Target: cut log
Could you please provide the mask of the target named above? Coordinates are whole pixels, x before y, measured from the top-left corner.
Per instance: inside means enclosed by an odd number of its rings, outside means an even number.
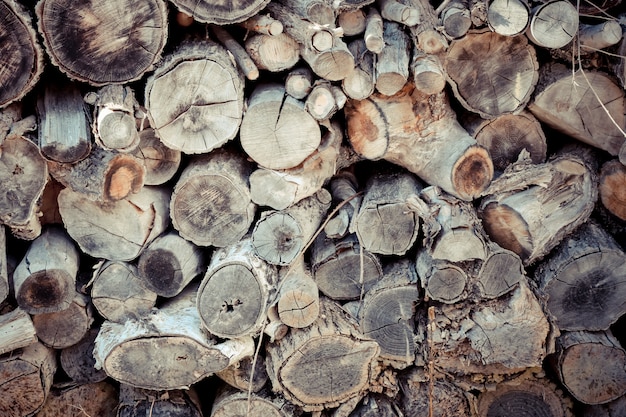
[[[267,318],[267,311],[268,307],[275,297],[275,287],[277,280],[277,268],[267,263],[256,255],[250,237],[246,237],[232,246],[218,249],[213,254],[206,273],[200,284],[197,299],[197,306],[203,326],[212,334],[224,338],[235,338],[249,335],[254,336],[260,332]]]
[[[292,329],[290,333],[280,340],[266,345],[268,374],[274,391],[283,394],[286,399],[308,411],[319,411],[325,408],[337,407],[342,403],[356,397],[360,397],[368,390],[371,380],[377,376],[373,375],[375,362],[380,350],[376,342],[363,338],[356,329],[356,323],[331,300],[322,298],[320,304],[320,315],[312,325],[303,329]],[[312,380],[311,375],[317,376]]]
[[[507,113],[514,113],[524,108],[530,99],[538,80],[538,64],[535,50],[523,36],[510,37],[488,31],[483,33],[469,34],[462,39],[452,42],[444,61],[444,67],[456,97],[466,109],[479,114],[485,118],[491,118]]]
[[[313,276],[321,292],[334,300],[345,300],[358,299],[370,289],[382,276],[382,266],[377,255],[361,248],[357,236],[353,234],[348,234],[344,238],[335,240],[326,237],[322,232],[315,240],[311,250],[311,259]]]
[[[477,400],[477,417],[507,417],[514,413],[518,415],[564,417],[572,417],[571,402],[555,385],[545,378],[538,378],[526,379],[522,377],[499,384],[493,390],[480,393]]]
[[[624,142],[624,133],[622,129],[626,123],[624,97],[624,90],[605,74],[595,71],[576,71],[573,75],[571,69],[563,64],[544,65],[540,73],[540,78],[533,101],[528,105],[528,109],[542,122],[557,130],[583,142],[606,151],[612,155],[618,155]],[[576,83],[576,88],[572,88],[572,83]]]
[[[316,320],[319,315],[319,294],[317,284],[313,279],[310,270],[304,263],[303,259],[297,259],[291,266],[280,271],[278,292],[276,305],[279,318],[286,325],[293,328],[303,328],[309,326]]]
[[[419,194],[423,186],[412,173],[404,172],[388,173],[381,173],[373,175],[367,179],[363,199],[360,205],[359,210],[353,220],[355,233],[364,249],[374,253],[385,255],[403,255],[412,247],[416,240],[420,229],[420,219],[410,208],[407,202],[409,197]]]
[[[349,100],[344,110],[347,121],[348,139],[357,153],[368,159],[375,160],[383,158],[414,173],[431,185],[440,186],[443,190],[464,200],[473,200],[490,184],[493,174],[493,164],[486,150],[476,144],[475,140],[460,126],[449,104],[445,91],[433,96],[426,95],[415,88],[412,82],[408,82],[400,92],[390,97],[374,94],[362,101]]]
[[[417,417],[437,416],[444,417],[468,417],[472,416],[469,401],[464,391],[452,382],[442,379],[432,380],[432,376],[427,375],[424,371],[416,367],[403,374],[400,378],[400,384],[403,394],[400,398],[400,401],[406,414]]]
[[[4,302],[9,295],[10,291],[10,286],[7,265],[7,254],[6,233],[6,229],[4,225],[0,224],[0,303]]]
[[[294,12],[301,18],[314,24],[335,26],[336,16],[332,6],[329,2],[322,0],[279,0],[277,1]]]
[[[91,283],[91,295],[93,305],[101,316],[107,320],[122,323],[129,318],[138,318],[146,315],[156,304],[157,294],[145,288],[137,270],[136,265],[121,261],[104,261],[94,273],[94,277]]]
[[[441,12],[440,14],[444,32],[450,39],[457,39],[465,36],[472,25],[470,11],[467,7],[467,2],[455,0],[449,3]]]
[[[285,78],[285,90],[288,95],[300,100],[304,99],[310,93],[313,83],[313,75],[310,69],[305,66],[300,66],[290,71]]]
[[[246,392],[239,391],[228,387],[221,387],[217,393],[211,409],[210,417],[232,417],[254,415],[268,417],[297,417],[302,414],[301,410],[278,395],[273,395],[267,390],[260,391],[249,396]]]
[[[60,388],[51,390],[44,406],[36,415],[38,417],[83,417],[88,416],[111,417],[116,417],[116,411],[118,404],[118,390],[112,383],[103,381],[98,383],[92,383],[73,386],[64,389]]]
[[[348,97],[357,100],[361,100],[367,98],[374,92],[375,84],[375,70],[373,53],[367,49],[365,41],[361,38],[357,38],[348,44],[348,48],[355,59],[355,67],[353,71],[342,80],[342,89]]]
[[[172,2],[177,9],[192,17],[195,21],[206,23],[212,23],[222,25],[241,22],[252,17],[262,10],[267,4],[269,0],[243,0],[227,4],[219,1],[211,0],[173,0]]]
[[[245,39],[245,49],[255,64],[259,69],[277,72],[287,70],[295,66],[300,59],[300,46],[294,39],[285,33],[281,33],[276,35],[260,34],[254,34]]]
[[[622,220],[626,220],[626,195],[623,194],[626,189],[626,167],[619,161],[614,159],[603,164],[600,172],[599,185],[599,195],[601,202],[606,209],[615,216]]]
[[[317,150],[307,157],[302,164],[290,169],[280,170],[268,169],[261,167],[252,173],[249,178],[251,198],[257,204],[261,206],[268,206],[276,210],[284,210],[300,201],[317,193],[344,163],[349,165],[351,160],[347,155],[349,151],[347,146],[342,146],[343,132],[338,123],[325,121],[324,125],[328,130],[324,135]]]
[[[26,347],[33,343],[37,342],[36,331],[29,314],[19,307],[9,313],[0,315],[0,355],[22,348]]]
[[[400,24],[394,22],[386,21],[384,25],[383,37],[385,44],[376,61],[375,70],[376,79],[375,86],[377,91],[384,95],[390,96],[395,94],[400,91],[407,81],[409,76],[409,67],[411,48],[410,40],[408,35],[404,31]]]
[[[48,171],[46,162],[36,145],[24,137],[19,136],[4,139],[0,147],[0,183],[5,184],[5,191],[0,194],[0,222],[8,226],[13,234],[23,239],[34,240],[41,232],[41,225],[38,217],[39,201],[48,180]]]
[[[134,387],[127,384],[120,384],[120,390],[117,417],[141,417],[145,416],[156,417],[174,417],[178,416],[195,417],[202,417],[200,399],[195,389],[183,390],[178,389],[165,391],[148,390]]]
[[[420,22],[420,15],[419,10],[401,1],[391,0],[378,0],[377,4],[378,4],[381,16],[388,21],[395,22],[408,26],[414,26]]]
[[[496,173],[500,174],[509,165],[517,160],[520,152],[524,149],[528,152],[533,163],[538,164],[545,162],[547,153],[547,145],[546,138],[540,123],[530,112],[524,110],[516,114],[504,114],[491,119],[470,116],[463,118],[461,122],[465,129],[475,138],[477,142],[488,150],[493,162]]]
[[[259,76],[259,69],[248,53],[244,48],[227,30],[222,27],[214,24],[211,29],[214,35],[225,48],[230,52],[238,67],[248,80],[256,80]]]
[[[420,50],[428,54],[438,54],[445,51],[448,47],[448,41],[444,34],[440,31],[440,25],[439,18],[432,4],[427,0],[407,0],[407,3],[416,9],[419,15],[419,21],[415,26],[409,27],[413,37],[415,46]]]
[[[138,259],[137,267],[139,276],[144,287],[162,297],[173,297],[180,293],[190,282],[201,274],[205,268],[205,254],[199,247],[181,237],[174,230],[161,235],[151,242],[142,252]]]
[[[252,232],[252,244],[257,255],[265,261],[275,265],[288,265],[304,252],[308,244],[313,238],[329,209],[332,199],[330,194],[326,189],[322,189],[315,194],[281,211],[265,211],[257,222]]]
[[[136,128],[135,113],[139,105],[131,88],[113,84],[106,86],[95,92],[88,93],[85,97],[86,102],[94,106],[93,129],[96,144],[107,150],[115,150],[121,152],[131,152],[138,146],[140,138]]]
[[[148,244],[165,230],[169,224],[169,209],[170,191],[164,188],[144,186],[138,193],[131,195],[125,199],[106,204],[93,201],[79,193],[66,188],[59,193],[59,209],[68,233],[79,246],[83,252],[95,258],[126,261],[135,259]]]
[[[436,55],[432,54],[427,54],[415,47],[413,51],[413,55],[409,70],[413,75],[413,81],[416,89],[427,95],[439,94],[443,91],[446,85],[446,78],[440,58]]]
[[[239,25],[247,30],[263,34],[269,35],[276,36],[283,33],[283,26],[281,22],[273,18],[267,14],[256,14],[239,23]]]
[[[358,208],[361,202],[361,196],[357,193],[358,186],[356,177],[351,170],[345,169],[338,172],[330,181],[329,186],[334,204],[338,205],[337,211],[334,217],[327,221],[324,228],[324,232],[328,238],[337,239],[344,237],[349,233],[352,220],[354,216],[358,211]],[[340,208],[339,204],[344,204]]]
[[[10,354],[0,357],[0,390],[3,394],[0,398],[0,411],[4,417],[21,417],[35,414],[44,404],[50,391],[57,366],[55,351],[38,342],[36,342],[23,349],[18,349]]]
[[[90,328],[93,321],[93,316],[92,307],[89,297],[74,290],[74,296],[70,305],[64,310],[33,315],[32,321],[37,333],[38,340],[46,345],[55,349],[62,349],[73,345],[79,342],[86,334]]]
[[[151,127],[156,131],[157,135],[166,146],[189,154],[205,153],[222,146],[237,135],[241,121],[243,110],[243,76],[236,68],[226,49],[214,42],[207,40],[184,42],[165,58],[153,75],[147,79],[145,89],[145,102]]]
[[[522,261],[518,255],[513,252],[503,248],[492,242],[488,242],[489,251],[487,256],[482,263],[480,270],[476,278],[475,284],[478,288],[479,295],[484,298],[491,299],[499,297],[513,290],[518,283],[526,279],[524,267]]]
[[[554,49],[563,47],[572,41],[578,32],[579,24],[579,12],[576,7],[572,2],[565,0],[552,0],[536,6],[532,9],[530,23],[526,35],[530,41],[539,46]]]
[[[132,155],[105,150],[99,147],[93,149],[86,158],[73,164],[48,161],[48,168],[50,173],[59,183],[89,199],[105,202],[111,202],[118,201],[138,192],[143,187],[146,170],[142,161]]]
[[[4,58],[0,68],[0,107],[4,107],[23,98],[37,83],[43,70],[44,62],[43,50],[39,45],[36,32],[30,15],[22,4],[16,2],[2,1],[0,5],[0,33],[3,38],[0,54]]]
[[[538,266],[534,277],[539,287],[547,295],[547,309],[559,329],[568,331],[581,330],[595,331],[606,330],[626,312],[625,294],[626,290],[622,278],[626,272],[626,255],[614,239],[596,223],[591,221],[582,225],[561,242],[546,261]]]
[[[75,383],[81,384],[90,383],[96,383],[105,380],[107,376],[103,369],[95,369],[95,359],[93,356],[93,352],[95,344],[95,340],[99,332],[99,328],[91,328],[80,341],[61,350],[59,357],[59,364],[68,377]]]
[[[94,357],[96,361],[95,367],[104,369],[108,376],[122,383],[145,389],[158,390],[188,389],[191,385],[255,352],[252,338],[230,340],[218,344],[213,336],[209,335],[203,328],[195,303],[196,292],[192,289],[188,289],[180,295],[171,299],[153,314],[141,320],[128,320],[123,324],[104,321],[95,342]]]
[[[140,140],[138,145],[132,155],[143,162],[146,169],[144,180],[144,185],[161,185],[172,179],[179,169],[181,162],[181,152],[168,147],[156,136],[156,132],[151,128],[143,129],[139,134]]]
[[[487,11],[487,20],[489,27],[492,31],[505,36],[515,36],[525,32],[530,22],[530,9],[526,0],[494,0],[489,3]]]
[[[470,14],[474,27],[479,28],[483,26],[487,23],[488,19],[488,2],[485,0],[470,0],[469,3]]]
[[[159,59],[167,38],[167,4],[161,0],[150,0],[138,5],[129,0],[121,0],[115,3],[97,3],[92,1],[84,2],[78,5],[66,0],[40,0],[37,4],[38,29],[43,39],[45,48],[52,62],[71,78],[97,86],[134,81],[140,79]]]
[[[601,404],[617,399],[626,393],[626,372],[623,366],[626,357],[626,353],[612,333],[608,332],[564,332],[557,340],[555,357],[553,361],[560,381],[574,398],[585,404]]]
[[[302,102],[287,95],[283,86],[278,84],[259,84],[251,94],[246,114],[244,115],[240,131],[240,141],[244,151],[261,166],[271,169],[285,169],[292,168],[300,164],[317,149],[321,141],[321,132],[317,121],[307,113]]]
[[[488,196],[482,200],[479,211],[479,215],[488,234],[499,245],[516,253],[521,257],[525,265],[529,265],[539,260],[557,245],[561,240],[589,218],[597,197],[595,168],[589,165],[587,160],[573,152],[561,152],[545,164],[534,165],[527,159],[510,166],[501,177],[492,183],[492,188],[484,193]]]
[[[57,312],[68,308],[74,299],[76,278],[79,266],[79,252],[74,243],[63,229],[58,227],[51,227],[44,230],[40,236],[32,242],[24,256],[13,273],[13,283],[15,297],[19,306],[30,314],[36,314]]]
[[[358,317],[360,331],[366,336],[376,341],[380,347],[380,360],[396,369],[403,369],[414,364],[417,347],[414,324],[416,308],[421,301],[417,284],[418,278],[415,272],[415,264],[405,259],[393,261],[385,267],[383,278],[368,290],[363,298]]]
[[[419,250],[416,260],[416,270],[420,280],[421,286],[425,291],[425,297],[447,304],[453,304],[467,298],[467,286],[470,279],[466,270],[449,261],[440,259],[434,259],[430,254],[428,250]]]
[[[248,180],[253,166],[243,154],[230,148],[223,148],[207,154],[198,156],[190,160],[177,181],[172,194],[170,206],[170,215],[174,228],[178,230],[180,236],[199,246],[210,246],[223,247],[235,243],[247,233],[254,218],[256,206],[251,200]]]
[[[615,20],[608,20],[598,24],[580,24],[578,36],[580,43],[580,48],[583,50],[592,51],[604,49],[610,46],[615,45],[622,39],[622,28],[619,22]]]
[[[337,16],[337,24],[343,31],[345,36],[354,36],[363,34],[365,30],[366,26],[366,17],[365,13],[362,8],[358,8],[354,9],[350,9],[340,12]]]
[[[330,119],[339,109],[338,103],[336,101],[333,92],[333,86],[328,82],[318,82],[313,86],[304,103],[305,109],[315,120],[322,121]]]
[[[238,362],[220,371],[216,372],[216,376],[229,385],[242,391],[258,392],[265,386],[268,380],[264,356],[259,355],[256,358],[252,356],[243,358]]]
[[[376,7],[369,7],[366,19],[366,26],[363,38],[367,49],[375,54],[379,54],[384,47],[384,40],[383,36],[384,30],[382,17]]]
[[[88,156],[92,147],[92,135],[87,108],[77,84],[65,81],[47,82],[37,99],[38,133],[38,144],[44,157],[49,160],[64,163],[75,163]]]

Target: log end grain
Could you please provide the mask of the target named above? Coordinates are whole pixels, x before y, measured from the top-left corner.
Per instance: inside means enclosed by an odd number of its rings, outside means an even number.
[[[480,195],[490,184],[494,173],[494,168],[492,160],[487,150],[480,146],[471,146],[465,152],[455,163],[452,172],[452,179],[453,187],[461,198],[469,201],[474,199]]]

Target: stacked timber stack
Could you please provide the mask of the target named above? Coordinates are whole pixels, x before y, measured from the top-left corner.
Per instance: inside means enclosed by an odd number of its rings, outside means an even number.
[[[146,0],[136,1],[0,0],[0,416],[371,417],[622,416],[626,409],[626,131],[624,11],[618,0],[577,3],[569,0],[237,0]]]

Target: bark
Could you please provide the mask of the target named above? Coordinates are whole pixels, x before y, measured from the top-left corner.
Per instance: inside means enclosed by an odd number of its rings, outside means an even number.
[[[399,417],[403,415],[394,401],[383,394],[367,394],[364,398],[349,416],[352,417]]]
[[[96,383],[90,383],[51,390],[50,394],[44,406],[36,415],[38,417],[83,417],[88,416],[111,417],[116,417],[116,409],[118,405],[118,391],[116,387],[109,382],[104,381]]]
[[[104,321],[95,342],[94,356],[96,361],[95,367],[104,369],[107,375],[121,383],[144,389],[157,390],[187,389],[193,384],[238,361],[243,357],[252,355],[254,351],[253,341],[249,338],[231,340],[219,343],[203,329],[199,314],[195,304],[195,291],[190,289],[163,306],[153,314],[139,320],[131,319],[122,324]]]
[[[76,344],[87,334],[94,320],[93,317],[92,306],[89,297],[78,292],[74,292],[74,296],[70,305],[63,310],[59,311],[45,313],[35,314],[32,319],[39,340],[46,345],[55,349],[62,349]]]
[[[536,6],[532,9],[530,22],[526,35],[530,41],[541,47],[554,49],[563,47],[572,41],[578,32],[579,22],[579,13],[576,7],[571,2],[562,0],[557,0]]]
[[[603,206],[612,214],[622,220],[626,220],[626,197],[624,193],[626,181],[626,167],[619,161],[614,159],[604,163],[601,168],[598,188],[600,200]]]
[[[80,247],[83,252],[95,258],[102,258],[110,260],[130,261],[138,257],[141,252],[148,244],[165,230],[169,223],[169,208],[170,192],[166,188],[145,186],[137,193],[131,195],[125,199],[110,203],[95,202],[78,193],[66,188],[59,193],[59,209],[68,234]]]
[[[210,40],[202,41],[189,41],[183,43],[166,57],[155,72],[147,79],[145,87],[145,105],[148,110],[149,123],[163,143],[170,148],[190,154],[205,153],[220,147],[236,136],[242,119],[243,105],[243,75],[238,71],[224,47]]]
[[[403,30],[399,23],[386,21],[384,25],[383,37],[385,45],[378,55],[375,68],[376,79],[375,86],[377,91],[384,95],[390,96],[396,94],[406,83],[409,77],[409,67],[411,48],[409,36]]]
[[[4,393],[0,398],[0,411],[4,417],[21,417],[34,414],[44,405],[50,391],[57,366],[55,351],[38,342],[36,342],[23,349],[18,349],[10,355],[5,355],[0,358],[0,390]]]
[[[313,279],[309,268],[305,265],[303,260],[300,259],[295,261],[293,265],[281,271],[279,277],[279,285],[276,305],[279,318],[286,325],[293,328],[304,328],[310,325],[319,317],[320,305],[318,288],[316,283]]]
[[[374,160],[383,159],[401,166],[414,173],[427,183],[439,186],[447,192],[465,200],[473,200],[490,184],[493,173],[492,162],[486,150],[476,144],[475,140],[460,126],[449,104],[445,91],[439,94],[428,96],[417,90],[410,81],[400,92],[390,97],[374,94],[362,101],[349,100],[344,110],[347,120],[348,139],[357,153],[368,159]],[[419,107],[413,104],[420,103]]]
[[[413,79],[416,89],[427,95],[432,95],[441,93],[444,89],[446,85],[446,77],[441,60],[438,55],[428,54],[414,47],[412,60],[409,68],[413,75]]]
[[[0,315],[0,355],[22,348],[26,347],[33,343],[37,342],[36,331],[29,314],[19,307],[9,313]]]
[[[356,325],[338,306],[328,299],[322,299],[320,305],[320,315],[312,325],[303,329],[292,329],[290,333],[280,340],[266,345],[268,374],[274,391],[283,394],[286,399],[308,411],[319,411],[325,408],[331,408],[356,397],[360,397],[368,390],[371,380],[375,378],[373,366],[379,353],[379,348],[376,342],[363,338],[357,330]],[[309,378],[312,373],[316,375],[315,379]]]
[[[79,266],[79,252],[74,243],[63,229],[59,227],[49,227],[31,244],[13,274],[13,283],[15,297],[19,306],[30,314],[52,313],[67,309],[71,305],[75,292],[76,278]]]
[[[224,338],[234,338],[246,336],[255,336],[259,334],[267,318],[267,309],[275,297],[275,287],[277,279],[277,270],[275,266],[267,263],[256,255],[250,237],[246,237],[234,245],[216,250],[213,254],[207,270],[200,284],[197,299],[197,306],[203,326],[212,334]]]
[[[156,135],[154,129],[150,128],[146,128],[139,133],[139,144],[132,154],[134,156],[141,161],[145,167],[144,185],[161,185],[173,178],[178,171],[181,164],[181,152],[167,147]]]
[[[609,20],[598,24],[580,24],[578,36],[579,36],[580,46],[583,50],[591,51],[603,49],[616,44],[622,39],[622,29],[620,23],[614,20]]]
[[[205,255],[202,249],[181,237],[174,231],[170,231],[159,236],[146,247],[139,257],[137,267],[142,286],[162,297],[173,297],[180,293],[190,282],[201,274],[205,268]]]
[[[99,332],[99,327],[93,327],[87,331],[83,338],[76,343],[61,350],[59,356],[59,363],[61,367],[73,383],[82,384],[96,383],[104,380],[108,377],[102,369],[95,369],[95,360],[93,353],[96,338]]]
[[[92,145],[92,135],[87,107],[81,94],[77,83],[63,82],[47,83],[37,98],[38,134],[38,144],[44,157],[49,160],[64,163],[75,163],[87,157],[91,151]]]
[[[170,204],[170,216],[174,227],[182,237],[199,246],[210,246],[223,247],[235,243],[246,234],[254,218],[256,206],[251,200],[248,177],[249,178],[253,165],[241,153],[237,153],[231,148],[223,148],[207,154],[198,156],[190,160],[178,179],[174,187]]]
[[[379,7],[381,16],[385,19],[389,21],[400,23],[406,26],[414,26],[419,23],[421,17],[419,12],[420,11],[410,5],[400,1],[392,0],[379,0],[377,3]]]
[[[337,172],[329,182],[329,186],[333,199],[333,203],[337,205],[336,214],[325,223],[324,230],[325,235],[332,239],[338,239],[342,238],[348,234],[352,220],[357,212],[361,201],[361,197],[358,193],[358,186],[357,179],[351,169],[345,169]],[[340,208],[339,204],[344,204]]]
[[[213,23],[221,25],[236,23],[241,22],[253,16],[262,10],[267,4],[269,0],[240,0],[226,4],[218,1],[210,0],[193,1],[191,0],[176,0],[172,2],[177,9],[193,17],[194,20],[205,23]]]
[[[383,36],[384,32],[382,16],[376,7],[369,7],[367,16],[366,17],[366,26],[364,34],[364,39],[366,47],[368,50],[376,54],[380,53],[384,47],[384,40]]]
[[[0,55],[4,57],[0,79],[0,107],[4,107],[23,98],[38,82],[44,66],[44,55],[36,34],[31,17],[24,6],[16,2],[1,2],[0,7],[0,33],[6,36],[0,48]]]
[[[527,28],[530,22],[530,9],[526,0],[514,0],[510,1],[502,0],[495,0],[489,3],[487,14],[488,25],[491,30],[501,35],[508,36],[515,36],[524,32]]]
[[[416,9],[420,17],[418,23],[410,28],[416,47],[428,54],[438,54],[445,51],[448,47],[448,41],[444,35],[439,29],[440,25],[438,16],[431,3],[427,0],[408,0],[407,3]]]
[[[425,291],[425,296],[429,299],[448,304],[453,304],[467,298],[469,276],[465,269],[449,261],[440,259],[434,259],[428,250],[419,250],[416,260],[416,270],[421,282],[421,286]]]
[[[334,26],[336,18],[335,13],[330,3],[323,0],[278,0],[278,2],[296,13],[298,16],[315,24],[324,25],[329,25]]]
[[[232,55],[239,69],[245,76],[249,80],[256,80],[259,76],[259,69],[248,53],[240,43],[226,30],[220,26],[213,25],[211,29],[213,34],[219,41]]]
[[[129,0],[122,0],[112,3],[85,2],[78,5],[66,0],[40,0],[37,4],[38,30],[42,37],[45,48],[53,64],[69,77],[96,86],[134,81],[140,79],[158,61],[167,39],[167,4],[160,0],[150,0],[138,5]]]
[[[199,396],[194,388],[187,390],[175,390],[161,391],[136,388],[130,385],[124,384],[120,384],[119,405],[116,417],[141,417],[145,416],[156,417],[174,417],[178,416],[193,417],[202,417],[202,414]]]
[[[7,266],[7,255],[6,232],[6,227],[0,223],[0,303],[4,302],[9,295],[11,286],[9,282],[9,278]]]

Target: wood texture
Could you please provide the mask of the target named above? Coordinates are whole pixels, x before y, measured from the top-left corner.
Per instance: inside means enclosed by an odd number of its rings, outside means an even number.
[[[165,391],[157,390],[149,390],[136,388],[127,384],[120,384],[120,390],[117,417],[139,417],[143,416],[160,417],[177,416],[202,417],[200,401],[197,391],[193,388],[186,390],[169,390]]]
[[[99,327],[94,326],[88,330],[84,336],[77,342],[70,346],[61,349],[59,356],[59,364],[68,377],[75,383],[80,384],[103,382],[107,377],[106,373],[101,369],[95,369],[95,360],[93,353],[96,338],[99,332]]]
[[[31,318],[29,314],[19,307],[8,313],[0,315],[0,355],[22,348],[26,347],[33,343],[37,342],[36,331]]]
[[[38,339],[46,345],[55,349],[62,349],[73,345],[79,342],[88,332],[94,320],[92,306],[88,296],[75,291],[71,304],[65,309],[58,311],[33,315],[33,324],[36,330]]]
[[[195,1],[189,0],[176,0],[171,2],[180,10],[190,16],[195,20],[205,23],[214,23],[222,25],[232,23],[237,23],[246,20],[262,10],[269,0],[239,0],[235,2],[224,4],[218,1],[208,0]]]
[[[147,128],[139,132],[139,142],[132,154],[138,159],[142,161],[146,170],[144,180],[144,185],[161,185],[172,179],[177,172],[181,164],[181,152],[167,147],[156,135],[155,130],[151,128]]]
[[[85,416],[116,417],[116,410],[118,403],[118,390],[111,382],[104,381],[102,382],[85,384],[73,386],[63,389],[55,389],[51,390],[50,394],[43,408],[37,413],[37,417],[78,417]]]

